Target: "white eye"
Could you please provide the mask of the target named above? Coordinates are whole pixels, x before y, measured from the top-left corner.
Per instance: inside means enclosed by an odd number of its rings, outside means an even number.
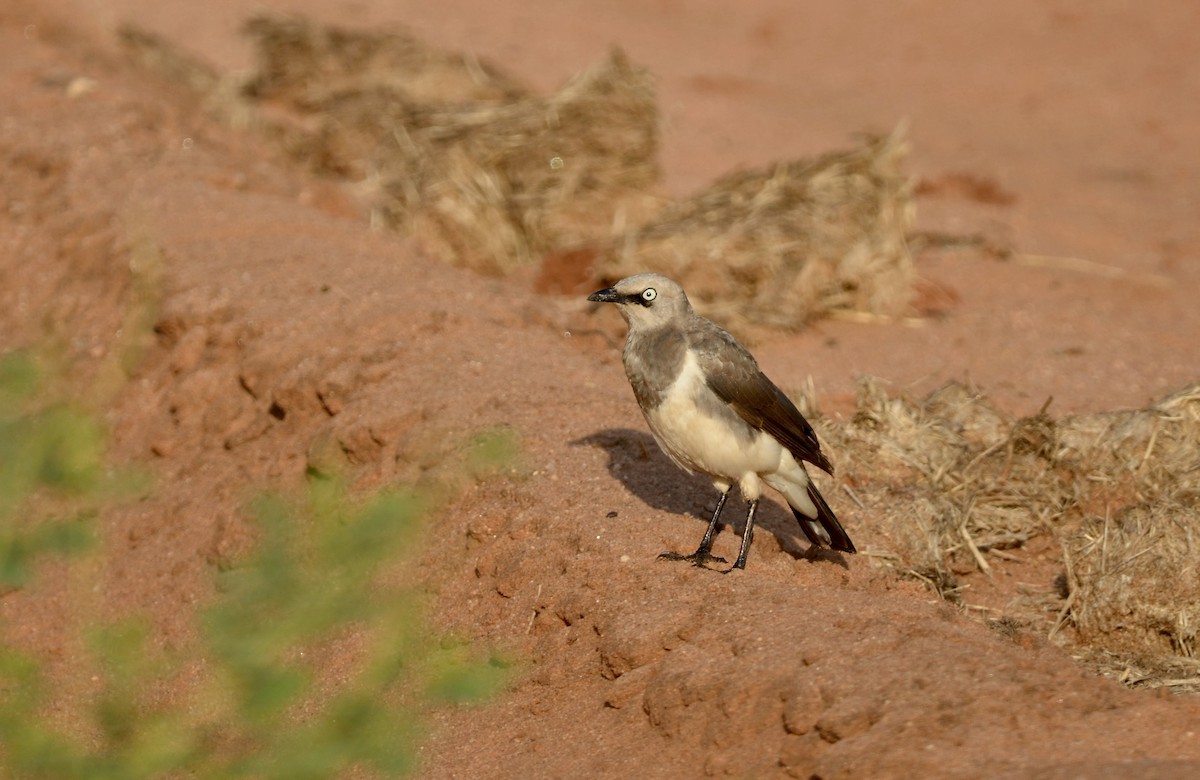
[[[656,299],[657,293],[654,288],[646,288],[641,295],[642,299],[647,302],[650,302]]]

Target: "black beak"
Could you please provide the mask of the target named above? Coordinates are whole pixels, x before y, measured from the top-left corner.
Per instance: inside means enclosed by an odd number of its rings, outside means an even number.
[[[588,301],[606,303],[617,303],[622,301],[623,297],[615,289],[610,287],[595,292],[588,296]]]

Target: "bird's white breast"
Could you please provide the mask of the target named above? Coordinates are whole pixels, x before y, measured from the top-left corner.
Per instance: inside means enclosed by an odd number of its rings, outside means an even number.
[[[710,390],[693,353],[687,352],[682,370],[657,407],[646,411],[647,421],[661,447],[677,464],[690,471],[699,471],[726,483],[740,483],[744,493],[758,494],[757,475],[795,466],[791,455],[772,437],[749,426]]]

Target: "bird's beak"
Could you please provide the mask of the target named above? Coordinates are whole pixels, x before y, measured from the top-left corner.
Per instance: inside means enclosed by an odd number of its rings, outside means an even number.
[[[595,292],[588,296],[588,301],[599,302],[617,303],[623,300],[622,296],[613,288],[609,287]]]

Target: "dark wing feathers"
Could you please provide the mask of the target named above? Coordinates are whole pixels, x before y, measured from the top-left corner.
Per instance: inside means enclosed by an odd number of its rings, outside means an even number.
[[[710,389],[750,425],[773,436],[799,460],[806,461],[831,474],[834,468],[822,452],[814,430],[788,397],[762,373],[753,358],[729,333],[703,320],[699,326],[689,333],[689,340],[696,353]]]
[[[849,553],[857,553],[856,548],[846,532],[811,480],[806,491],[817,508],[818,516],[814,519],[808,518],[789,505],[804,534],[815,545]]]

